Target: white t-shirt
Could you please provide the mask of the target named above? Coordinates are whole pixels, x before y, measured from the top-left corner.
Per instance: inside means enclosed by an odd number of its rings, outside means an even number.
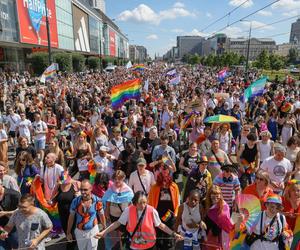
[[[96,166],[96,172],[98,173],[102,173],[102,172],[106,173],[111,177],[113,173],[113,162],[106,158],[107,157],[102,157],[98,155],[94,158],[94,160],[96,164],[99,163],[102,165],[99,167]]]
[[[29,138],[30,138],[30,129],[32,126],[32,124],[30,120],[26,119],[24,121],[22,120],[19,121],[18,125],[19,131],[19,135],[22,136]]]
[[[56,186],[58,179],[61,175],[64,170],[62,166],[58,164],[56,164],[52,167],[48,167],[44,166],[41,168],[41,172],[40,175],[44,182],[44,189],[45,197],[47,200],[51,198],[52,194],[53,190],[54,192],[54,187]]]
[[[137,172],[137,169],[136,171],[132,172],[130,176],[128,185],[131,187],[134,193],[138,191],[144,191],[144,190],[139,179]],[[155,184],[155,180],[154,175],[153,173],[147,170],[146,170],[145,174],[140,176],[142,182],[145,188],[147,193],[149,193],[151,186]]]
[[[114,138],[111,140],[109,141],[108,146],[109,147],[111,151],[110,150],[111,155],[113,155],[117,160],[118,158],[120,153],[125,149],[123,143],[123,136],[121,139],[117,140]],[[115,146],[112,142],[112,140],[114,140],[115,144]]]
[[[8,115],[6,118],[9,123],[10,127],[9,126],[9,131],[16,131],[16,128],[18,124],[21,119],[19,115],[18,114],[14,114],[12,115]]]
[[[122,225],[126,225],[129,219],[129,207],[126,207],[125,209],[118,220]],[[157,227],[161,224],[161,221],[158,213],[156,209],[153,208],[153,218],[154,226]],[[138,217],[139,219],[142,213],[142,211],[138,211]]]
[[[34,133],[43,132],[41,131],[46,131],[47,129],[47,124],[43,121],[35,122],[37,121],[33,122],[32,126],[33,126]],[[37,134],[34,136],[35,140],[41,140],[46,139],[46,134]]]
[[[291,163],[288,159],[284,158],[280,161],[276,161],[274,158],[274,156],[271,156],[266,159],[263,162],[261,166],[261,169],[266,171],[270,174],[269,175],[271,181],[277,183],[275,184],[283,183],[287,173],[291,172],[293,169],[293,167]]]
[[[0,129],[0,140],[6,139],[7,141],[8,137],[6,131],[4,129]]]

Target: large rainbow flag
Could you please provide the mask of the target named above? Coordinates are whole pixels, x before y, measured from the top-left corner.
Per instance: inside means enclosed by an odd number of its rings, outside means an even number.
[[[135,70],[142,71],[146,68],[145,67],[144,64],[140,64],[133,66],[133,68],[134,72]]]
[[[299,250],[300,248],[300,215],[298,215],[296,221],[295,227],[293,233],[293,241],[290,249],[293,250]]]
[[[61,228],[61,224],[59,215],[58,210],[57,203],[52,205],[49,205],[45,198],[42,186],[42,182],[40,178],[35,178],[31,186],[31,192],[36,198],[38,204],[37,205],[47,213],[52,222],[55,229],[59,229]]]
[[[114,109],[119,107],[123,105],[124,102],[130,99],[138,99],[140,98],[141,80],[142,79],[133,79],[135,80],[130,80],[122,83],[111,88],[111,96],[112,106]]]

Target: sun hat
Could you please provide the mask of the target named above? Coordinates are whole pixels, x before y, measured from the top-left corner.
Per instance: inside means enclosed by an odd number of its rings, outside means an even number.
[[[208,163],[208,160],[206,156],[205,155],[200,157],[199,157],[196,162],[197,164],[204,163]]]

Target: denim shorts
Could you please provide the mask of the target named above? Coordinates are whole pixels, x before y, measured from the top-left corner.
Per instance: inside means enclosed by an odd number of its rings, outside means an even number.
[[[41,139],[39,140],[35,140],[34,143],[35,148],[37,151],[42,150],[46,149],[45,148],[46,141],[45,139]]]

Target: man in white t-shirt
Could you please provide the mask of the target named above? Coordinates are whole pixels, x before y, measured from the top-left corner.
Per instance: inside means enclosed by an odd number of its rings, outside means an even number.
[[[155,184],[155,181],[153,173],[147,170],[146,169],[146,160],[143,158],[139,158],[137,161],[137,170],[131,173],[130,177],[129,178],[129,184],[128,182],[129,187],[131,187],[134,193],[138,191],[142,191],[147,194],[149,193],[151,186]]]
[[[293,169],[293,167],[290,161],[284,157],[286,152],[286,151],[285,147],[280,144],[276,144],[274,148],[275,152],[275,155],[267,158],[262,163],[260,168],[265,171],[268,172],[271,182],[272,183],[270,183],[273,188],[274,192],[279,193],[283,192],[284,186],[284,182],[287,180]]]
[[[113,130],[113,138],[109,141],[108,146],[110,150],[109,154],[110,153],[115,159],[119,159],[118,158],[120,154],[125,148],[125,143],[126,139],[122,137],[121,133],[121,129],[119,127],[115,127]]]
[[[40,113],[36,112],[34,116],[35,120],[32,125],[33,128],[34,144],[36,150],[40,161],[42,161],[44,157],[44,152],[46,141],[47,125],[43,120],[42,122]]]
[[[32,124],[30,120],[26,119],[26,115],[23,111],[20,115],[21,119],[18,124],[17,126],[17,130],[20,136],[24,137],[28,139],[28,143],[32,142],[31,141],[31,136]]]
[[[12,146],[15,146],[15,142],[17,126],[19,122],[21,119],[19,115],[15,113],[14,112],[13,108],[9,108],[8,111],[9,115],[6,116],[6,120],[9,124],[8,130],[9,132],[8,137],[9,135],[9,141]]]

